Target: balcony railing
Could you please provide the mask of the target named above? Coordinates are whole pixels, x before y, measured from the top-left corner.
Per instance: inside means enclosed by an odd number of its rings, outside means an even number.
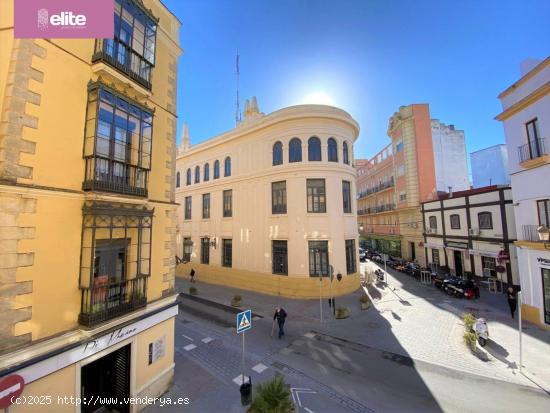
[[[102,40],[98,39],[95,44],[95,50],[92,58],[92,62],[104,61],[126,74],[131,78],[149,90],[152,88],[151,80],[152,64],[123,43],[115,39],[106,39]]]
[[[545,139],[535,139],[528,142],[528,143],[518,147],[519,159],[520,163],[541,157],[547,153],[545,146]]]
[[[538,230],[539,226],[541,225],[523,225],[523,240],[527,241],[536,242],[544,242],[540,237]]]
[[[142,276],[133,279],[112,283],[108,282],[107,276],[102,276],[94,278],[94,284],[91,288],[82,288],[81,305],[81,311],[79,317],[79,323],[89,327],[120,316],[145,306],[147,302],[147,277]]]
[[[106,158],[95,156],[85,158],[86,162],[85,179],[82,186],[84,190],[95,190],[120,193],[144,197],[148,195],[147,185],[148,183],[148,175],[149,171],[147,169]]]
[[[394,186],[394,178],[392,177],[389,181],[383,182],[380,184],[371,188],[369,188],[362,192],[358,193],[358,198],[362,198],[381,191]]]
[[[392,203],[391,204],[387,204],[374,207],[370,207],[365,209],[361,209],[357,211],[358,215],[365,215],[378,213],[390,211],[395,210],[395,205],[396,204]]]

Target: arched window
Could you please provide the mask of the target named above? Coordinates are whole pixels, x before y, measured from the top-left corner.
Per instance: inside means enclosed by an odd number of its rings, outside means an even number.
[[[318,137],[311,137],[308,141],[308,161],[321,161],[321,143]]]
[[[349,165],[349,155],[348,146],[347,142],[344,142],[343,145],[343,161],[344,163]]]
[[[214,179],[218,179],[220,176],[220,164],[218,160],[217,159],[214,163]]]
[[[224,163],[224,176],[226,177],[231,176],[231,159],[230,157],[226,157]]]
[[[333,162],[338,162],[338,156],[337,143],[335,139],[331,137],[331,138],[328,139],[328,161]]]
[[[281,165],[283,162],[283,150],[282,143],[279,141],[273,145],[272,163],[274,167],[276,165]]]
[[[197,166],[195,168],[195,178],[194,182],[197,183],[201,182],[200,181],[200,168],[201,167]]]
[[[176,187],[180,187],[180,172],[178,171],[176,175]]]
[[[292,138],[289,144],[289,162],[301,162],[302,160],[302,149],[301,142],[299,138]]]
[[[209,165],[207,162],[204,166],[204,176],[203,181],[209,181]]]
[[[192,181],[192,173],[190,168],[188,168],[186,174],[186,185],[191,185]]]

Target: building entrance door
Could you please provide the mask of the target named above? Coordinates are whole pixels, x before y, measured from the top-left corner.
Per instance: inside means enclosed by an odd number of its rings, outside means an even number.
[[[416,255],[415,246],[414,242],[410,242],[411,255],[411,260],[414,261],[416,260]]]
[[[95,404],[91,404],[82,405],[81,410],[84,413],[96,413],[100,412],[121,413],[129,413],[129,405],[124,403],[124,398],[130,398],[130,344],[129,344],[81,368],[81,398],[88,400],[94,400]]]
[[[463,275],[462,252],[460,251],[454,250],[453,252],[456,276],[460,277],[464,276]]]

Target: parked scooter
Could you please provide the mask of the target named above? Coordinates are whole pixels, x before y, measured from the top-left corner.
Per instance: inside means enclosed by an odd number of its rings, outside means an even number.
[[[378,268],[375,272],[376,278],[377,276],[377,281],[382,282],[384,281],[384,275],[385,275],[383,270],[379,269]]]
[[[480,345],[480,346],[484,347],[486,345],[487,341],[489,338],[489,333],[487,323],[485,319],[483,318],[477,318],[475,323],[474,326],[474,330],[477,336],[478,341]]]

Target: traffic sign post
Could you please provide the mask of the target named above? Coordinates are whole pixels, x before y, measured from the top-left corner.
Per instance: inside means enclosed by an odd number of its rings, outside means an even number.
[[[246,331],[252,328],[252,318],[251,309],[243,311],[237,314],[236,322],[236,326],[237,334],[242,333],[242,356],[241,375],[242,379],[241,390],[241,398],[243,406],[245,401],[249,402],[250,395],[251,391],[251,381],[246,386],[244,381],[245,365],[245,331]]]

